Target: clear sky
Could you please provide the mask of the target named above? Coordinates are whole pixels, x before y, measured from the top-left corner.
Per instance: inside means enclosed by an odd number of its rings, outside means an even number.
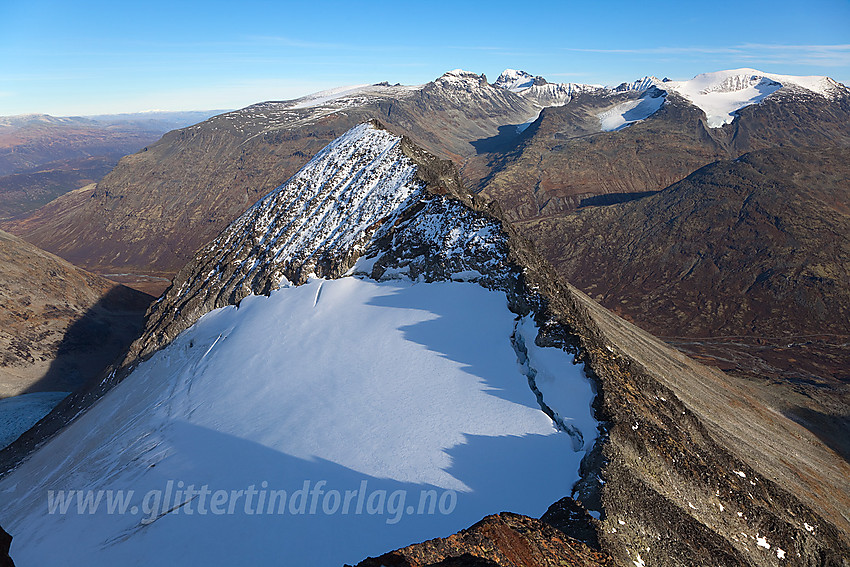
[[[647,75],[684,79],[701,72],[746,67],[782,74],[827,75],[850,85],[850,0],[698,1],[615,1],[527,0],[475,2],[456,0],[346,2],[226,1],[0,0],[0,115],[31,113],[72,115],[161,110],[235,109],[258,101],[288,99],[330,87],[383,81],[422,84],[455,67],[486,74],[492,82],[505,67],[523,69],[553,81],[613,84]]]

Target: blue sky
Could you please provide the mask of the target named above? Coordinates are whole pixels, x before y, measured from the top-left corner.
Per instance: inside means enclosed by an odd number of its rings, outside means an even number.
[[[561,1],[466,2],[460,1],[297,2],[191,2],[152,0],[137,2],[96,1],[0,0],[0,115],[42,112],[57,115],[73,115],[140,111],[238,108],[261,100],[281,100],[340,85],[385,81],[420,85],[455,67],[486,74],[491,81],[506,67],[525,69],[553,81],[613,84],[650,74],[683,80],[701,72],[748,66],[773,73],[827,75],[850,85],[850,0],[778,0],[770,2]]]

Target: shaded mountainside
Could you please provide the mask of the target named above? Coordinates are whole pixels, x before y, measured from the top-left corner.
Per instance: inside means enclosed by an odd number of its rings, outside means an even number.
[[[4,224],[5,229],[98,274],[131,274],[120,280],[158,294],[168,283],[151,281],[149,277],[170,279],[191,257],[193,253],[266,193],[283,183],[329,142],[357,124],[375,117],[440,156],[461,159],[476,152],[470,141],[495,135],[501,125],[522,123],[538,113],[534,104],[511,92],[488,85],[484,77],[457,70],[421,87],[370,86],[337,97],[317,95],[296,101],[263,103],[212,118],[202,124],[169,133],[145,151],[123,158],[117,167],[87,194],[68,195],[27,216]]]
[[[524,132],[513,149],[477,156],[465,168],[487,173],[477,187],[483,194],[499,202],[508,218],[513,221],[556,215],[573,210],[595,195],[640,193],[660,190],[682,179],[700,167],[721,159],[735,158],[746,152],[778,146],[802,147],[828,145],[846,147],[850,144],[850,95],[846,94],[829,99],[816,94],[780,88],[758,104],[740,109],[734,122],[715,128],[708,127],[704,112],[676,93],[666,93],[666,102],[654,113],[619,130],[600,132],[600,114],[648,96],[648,92],[627,92],[601,95],[583,94],[574,97],[569,105],[544,109],[539,119]]]
[[[72,391],[112,362],[135,337],[142,327],[144,313],[152,297],[86,272],[5,232],[0,231],[0,343],[0,396],[5,397],[33,391]]]
[[[601,423],[599,439],[582,463],[581,479],[572,494],[585,508],[601,513],[599,522],[586,518],[583,527],[543,517],[580,541],[598,543],[617,565],[713,566],[793,564],[811,566],[847,566],[850,555],[850,495],[847,483],[850,466],[807,430],[785,416],[748,383],[697,363],[607,310],[579,290],[565,283],[514,227],[499,219],[498,206],[485,206],[465,193],[451,167],[402,140],[382,150],[347,146],[366,170],[370,185],[384,189],[348,200],[343,178],[331,186],[306,184],[320,197],[329,190],[339,203],[389,203],[380,223],[367,225],[354,205],[328,226],[313,221],[329,217],[323,213],[295,217],[311,228],[305,249],[273,248],[286,243],[287,210],[295,205],[285,187],[226,231],[177,278],[170,292],[152,309],[144,335],[129,352],[122,366],[103,376],[100,388],[71,398],[36,428],[0,454],[5,470],[106,391],[139,364],[214,307],[237,304],[252,291],[267,292],[267,283],[283,274],[297,282],[300,269],[321,266],[326,277],[337,277],[353,266],[353,271],[377,280],[396,278],[430,281],[463,278],[506,292],[510,308],[519,316],[533,313],[541,331],[533,342],[539,346],[558,346],[573,351],[597,385],[595,416]],[[504,515],[489,518],[454,537],[404,549],[384,557],[395,564],[495,565],[515,564],[512,553],[545,563],[550,553],[569,561],[573,551],[605,565],[606,558],[563,538],[562,532],[528,518]],[[343,173],[347,160],[335,163],[333,151],[319,156],[324,174]],[[342,246],[322,251],[325,234],[343,234]],[[410,179],[385,163],[416,166],[416,175]],[[383,157],[377,160],[356,157],[376,150]],[[215,267],[206,263],[212,256],[220,260]],[[597,532],[587,538],[587,524]]]

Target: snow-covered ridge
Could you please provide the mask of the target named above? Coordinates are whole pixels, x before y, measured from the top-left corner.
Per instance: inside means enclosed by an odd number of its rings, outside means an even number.
[[[290,180],[257,203],[200,253],[177,294],[165,295],[166,317],[181,317],[182,295],[227,296],[224,308],[195,312],[202,316],[165,347],[153,353],[96,404],[0,483],[5,525],[16,534],[16,561],[48,565],[59,548],[68,562],[118,566],[135,562],[221,565],[248,564],[339,565],[466,527],[485,515],[504,509],[536,516],[574,487],[582,458],[598,433],[591,407],[593,389],[573,355],[563,349],[538,346],[533,293],[518,285],[521,269],[508,262],[508,240],[497,221],[450,198],[426,192],[414,173],[431,165],[419,153],[402,151],[402,140],[372,124],[360,124],[330,144]],[[313,270],[327,257],[355,258],[368,245],[367,253],[348,275],[334,279],[308,278],[299,286],[283,285],[265,296],[249,294],[259,278],[273,281],[290,267]],[[44,514],[46,493],[124,490],[127,512],[112,513],[106,505],[86,512]],[[440,512],[422,512],[422,491],[442,501]],[[215,512],[213,492],[229,495],[228,513]],[[523,296],[523,309],[512,310],[506,287]],[[353,491],[365,504],[344,500]],[[205,546],[185,546],[185,541],[206,541]],[[147,495],[160,490],[155,504]]]
[[[510,69],[505,69],[492,86],[516,93],[542,107],[566,105],[576,94],[603,90],[601,86],[575,83],[551,83],[542,77],[532,75],[525,71]]]
[[[210,267],[184,282],[180,295],[207,286],[224,286],[228,289],[252,288],[239,290],[241,295],[260,290],[253,288],[260,279],[273,289],[282,278],[300,279],[321,270],[320,262],[358,256],[380,224],[402,209],[405,203],[423,188],[414,178],[416,165],[401,152],[399,137],[367,123],[355,127],[329,144],[283,185],[272,191],[244,213],[198,255],[197,262]]]
[[[480,75],[460,69],[455,69],[444,74],[434,81],[433,85],[440,88],[458,89],[472,91],[482,87],[488,86],[486,78],[483,74]]]

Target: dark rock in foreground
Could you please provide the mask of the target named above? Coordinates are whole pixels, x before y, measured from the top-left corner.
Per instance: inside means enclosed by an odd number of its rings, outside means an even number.
[[[378,557],[364,560],[356,567],[438,567],[480,567],[489,566],[512,567],[600,567],[617,565],[610,557],[570,537],[543,521],[507,512],[489,516],[471,527],[446,538],[435,539],[400,549]]]
[[[0,528],[0,567],[14,567],[14,563],[10,557],[9,552],[12,540],[12,536],[5,532],[1,526]]]

